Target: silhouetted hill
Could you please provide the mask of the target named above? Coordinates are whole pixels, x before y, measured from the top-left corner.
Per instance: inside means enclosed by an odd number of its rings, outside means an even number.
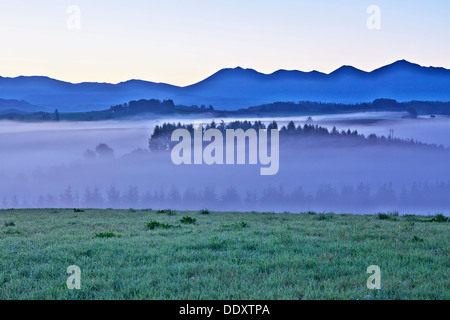
[[[25,101],[21,101],[12,99],[0,99],[0,114],[16,113],[27,112],[36,112],[41,110],[42,108],[38,106],[33,105]]]
[[[22,100],[49,110],[57,108],[63,112],[74,111],[101,110],[125,101],[154,98],[163,100],[170,99],[184,105],[213,105],[215,109],[233,110],[280,101],[314,101],[351,104],[372,101],[380,97],[400,101],[420,100],[425,101],[450,101],[450,69],[423,66],[401,60],[370,72],[365,72],[350,66],[343,66],[328,74],[315,71],[310,72],[279,70],[271,74],[264,74],[251,69],[238,68],[221,70],[200,82],[186,87],[179,87],[166,84],[136,80],[132,80],[116,84],[100,83],[84,83],[74,84],[45,77],[34,77],[0,78],[0,98]]]
[[[164,97],[164,92],[167,92],[167,96],[174,94],[171,90],[174,86],[137,80],[132,80],[118,84],[100,83],[90,83],[88,82],[75,84],[44,77],[36,77],[31,77],[4,78],[0,77],[0,97],[6,99],[12,99],[25,100],[32,104],[41,106],[41,110],[49,111],[57,108],[62,111],[76,111],[99,110],[104,109],[111,105],[125,101],[132,100],[136,97],[155,97],[160,98]]]

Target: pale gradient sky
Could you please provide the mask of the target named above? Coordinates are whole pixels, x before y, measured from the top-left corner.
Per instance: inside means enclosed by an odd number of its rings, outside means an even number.
[[[132,79],[138,79],[182,85],[188,85],[199,81],[222,68],[239,66],[269,73],[281,69],[330,72],[342,65],[350,65],[369,71],[399,59],[404,59],[424,65],[450,68],[450,0],[309,0],[162,0],[158,1],[138,0],[0,0],[0,76],[9,77],[24,75],[43,75],[72,82],[93,81],[115,83]],[[381,30],[369,30],[365,24],[369,15],[365,12],[370,4],[381,7]],[[66,12],[68,5],[78,5],[81,10],[81,30],[68,30],[66,23],[69,16]]]

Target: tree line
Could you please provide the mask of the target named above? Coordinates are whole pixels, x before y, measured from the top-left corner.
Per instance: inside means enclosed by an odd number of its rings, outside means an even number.
[[[431,144],[422,143],[413,139],[405,139],[395,138],[391,135],[387,136],[379,136],[372,134],[366,136],[360,133],[356,130],[343,130],[339,131],[335,126],[330,130],[313,123],[312,117],[309,117],[308,122],[302,125],[297,125],[292,121],[280,128],[280,143],[285,142],[293,143],[300,142],[305,138],[312,138],[316,137],[329,138],[321,140],[321,143],[328,141],[334,145],[340,142],[347,146],[349,142],[364,144],[375,145],[409,145],[433,148],[443,148],[443,145],[438,146]],[[178,143],[171,141],[172,132],[177,129],[187,129],[193,138],[194,128],[194,124],[183,124],[179,123],[165,123],[156,126],[149,140],[149,148],[153,151],[159,151],[170,150]],[[278,129],[277,121],[273,121],[267,126],[260,121],[251,122],[246,120],[242,121],[237,120],[232,122],[226,123],[222,120],[219,124],[214,121],[202,127],[203,134],[208,129],[212,128],[220,130],[225,137],[226,129],[242,129],[245,131],[249,129],[254,129],[258,132],[259,129],[266,129],[269,131],[272,129]]]
[[[169,114],[177,111],[180,112],[198,113],[207,112],[211,112],[215,110],[210,104],[209,108],[204,105],[199,106],[195,105],[190,106],[180,105],[176,105],[173,100],[170,99],[161,101],[157,99],[141,99],[139,100],[132,100],[127,103],[111,106],[109,110],[115,115],[126,115],[144,113],[154,113]]]
[[[446,209],[450,208],[450,180],[433,183],[426,182],[420,183],[413,183],[410,187],[397,190],[390,184],[385,184],[375,188],[363,183],[351,186],[336,187],[330,184],[323,184],[314,191],[307,191],[301,186],[289,191],[284,190],[282,185],[276,186],[267,186],[259,193],[249,190],[243,192],[231,186],[218,192],[214,187],[207,186],[202,189],[195,189],[191,187],[180,189],[175,186],[167,189],[161,188],[141,192],[136,185],[123,189],[112,186],[103,192],[101,189],[88,187],[80,193],[69,187],[59,194],[49,193],[40,196],[32,201],[28,198],[20,199],[15,195],[10,198],[3,197],[0,205],[3,209],[12,208],[81,208],[162,209],[197,210],[203,208],[214,210],[231,210],[284,211],[301,212],[307,210],[315,210],[327,208],[331,210],[346,209],[354,212],[359,209],[367,209],[384,207],[397,208],[422,208],[427,210]]]
[[[217,117],[227,117],[251,115],[266,116],[274,115],[317,114],[332,114],[354,112],[384,111],[403,112],[407,112],[407,117],[414,118],[421,114],[430,114],[432,118],[437,114],[446,115],[450,115],[450,102],[428,101],[417,101],[401,102],[391,99],[377,99],[371,102],[354,104],[332,103],[305,101],[276,102],[235,110],[220,110],[216,109],[211,105],[187,105],[177,104],[171,99],[162,100],[156,99],[141,99],[111,106],[108,110],[63,113],[55,112],[53,114],[46,112],[34,112],[30,113],[15,111],[0,114],[0,119],[5,119],[23,121],[57,121],[61,120],[70,121],[94,121],[125,117],[127,116],[148,113],[169,115],[172,114],[194,114]]]

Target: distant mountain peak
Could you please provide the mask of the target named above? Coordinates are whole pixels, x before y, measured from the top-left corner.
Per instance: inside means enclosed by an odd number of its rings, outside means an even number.
[[[192,85],[186,87],[194,87],[192,86],[202,85],[211,81],[229,80],[231,76],[232,77],[242,78],[247,77],[253,77],[251,78],[264,76],[264,74],[260,73],[253,69],[243,68],[239,66],[238,67],[232,68],[225,68],[218,71],[212,75],[201,81]]]
[[[400,59],[402,60],[398,60],[393,63],[396,64],[409,64],[407,65],[411,64],[415,64],[413,63],[412,63],[404,59]]]
[[[371,72],[375,73],[379,73],[378,72],[387,70],[390,71],[398,71],[402,70],[405,71],[409,71],[425,69],[425,67],[423,67],[418,64],[412,63],[404,59],[400,60],[398,60],[392,63],[379,68]]]
[[[253,69],[249,68],[244,68],[240,66],[236,66],[238,67],[230,68],[224,68],[218,71],[218,72],[225,71],[231,71],[244,72],[248,71],[253,72],[257,72]]]
[[[349,65],[344,65],[329,74],[331,75],[335,75],[348,74],[365,74],[366,72]]]

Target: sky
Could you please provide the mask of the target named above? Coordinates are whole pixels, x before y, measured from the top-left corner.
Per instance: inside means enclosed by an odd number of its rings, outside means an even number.
[[[310,71],[314,70],[329,73],[343,65],[352,65],[363,70],[369,71],[403,58],[425,66],[450,67],[450,0],[316,0],[312,1],[296,0],[134,0],[0,0],[0,76],[41,75],[71,82],[107,82],[114,83],[134,79],[168,83],[183,86],[198,82],[221,69],[237,67],[251,68],[264,73],[271,73],[279,69]],[[374,5],[380,9],[379,18],[367,9]],[[379,28],[368,28],[368,19],[372,26],[375,20]]]

